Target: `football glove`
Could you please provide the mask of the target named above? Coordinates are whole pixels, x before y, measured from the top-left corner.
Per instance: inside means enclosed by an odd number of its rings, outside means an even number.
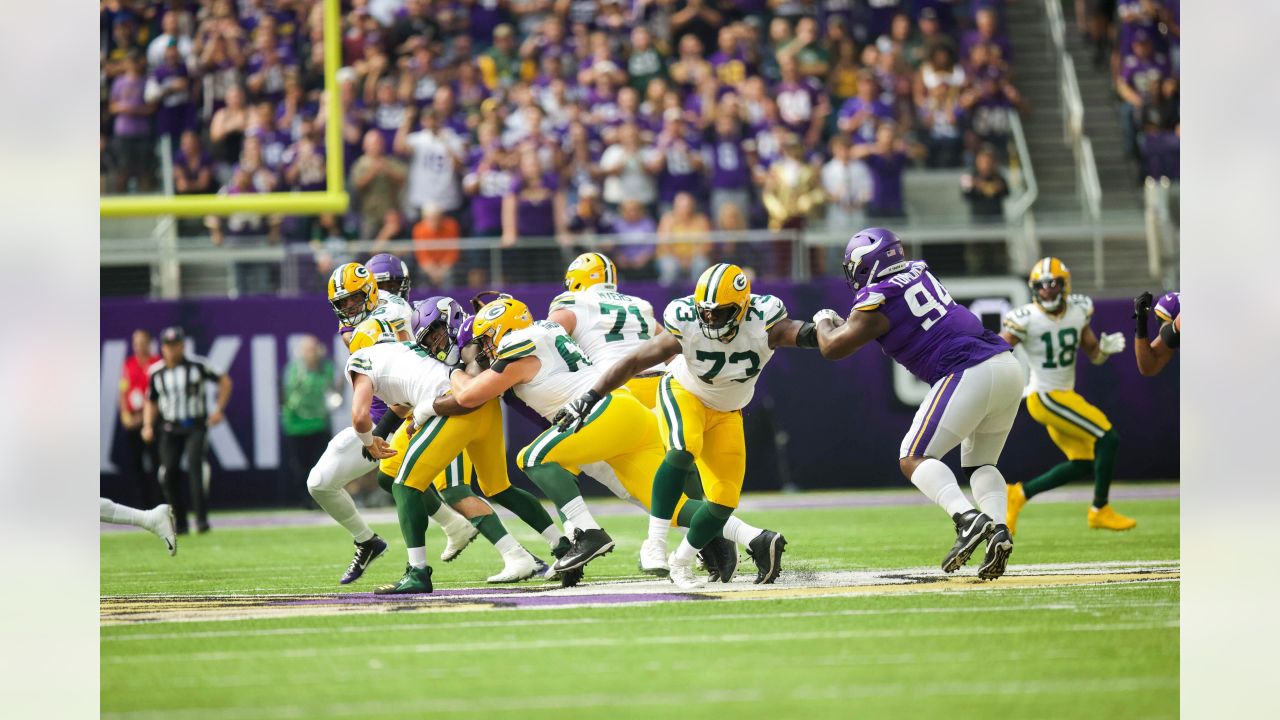
[[[823,320],[829,320],[838,325],[843,319],[837,312],[831,309],[823,309],[814,314],[812,319],[814,324],[817,325]]]
[[[1104,333],[1099,336],[1099,348],[1101,353],[1105,355],[1112,355],[1124,351],[1126,343],[1124,335],[1118,331],[1113,333]]]
[[[1148,290],[1143,293],[1134,299],[1134,312],[1132,317],[1136,320],[1135,331],[1135,338],[1148,338],[1148,318],[1153,302],[1153,296]]]
[[[560,431],[571,430],[576,433],[582,426],[594,407],[603,397],[593,390],[589,390],[577,399],[571,402],[559,411],[553,420],[553,424],[559,427]]]

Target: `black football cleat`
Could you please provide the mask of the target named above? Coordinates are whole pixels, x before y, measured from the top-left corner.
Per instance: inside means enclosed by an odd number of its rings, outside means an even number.
[[[612,551],[614,547],[614,541],[603,529],[588,529],[576,528],[574,534],[572,545],[568,552],[557,560],[553,567],[556,572],[560,573],[581,568],[594,559]]]
[[[995,525],[994,530],[990,536],[983,562],[978,571],[978,578],[985,580],[996,580],[1004,574],[1013,549],[1013,541],[1007,525]]]
[[[944,572],[953,573],[967,562],[979,544],[992,535],[995,526],[992,518],[975,509],[952,516],[957,536],[954,545],[944,560],[941,567]]]
[[[765,529],[748,544],[748,553],[757,566],[758,572],[756,579],[752,582],[756,584],[772,584],[779,575],[781,568],[781,557],[787,543],[786,539],[779,533]]]
[[[355,553],[348,568],[340,580],[340,584],[349,584],[360,578],[371,563],[387,551],[389,545],[376,534],[372,538],[362,543],[355,543]]]
[[[724,583],[730,582],[736,572],[739,559],[736,544],[718,535],[710,541],[699,553],[709,574],[708,579],[713,582],[718,581]]]

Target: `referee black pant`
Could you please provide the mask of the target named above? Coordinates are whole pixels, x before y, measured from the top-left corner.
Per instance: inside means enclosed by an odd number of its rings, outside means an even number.
[[[188,532],[188,508],[195,513],[197,528],[203,530],[209,527],[207,513],[207,500],[204,489],[204,464],[207,447],[207,429],[203,427],[177,428],[160,432],[159,451],[162,470],[161,484],[167,502],[172,506],[178,533]],[[182,474],[181,461],[185,454],[187,463],[185,484],[181,482]]]

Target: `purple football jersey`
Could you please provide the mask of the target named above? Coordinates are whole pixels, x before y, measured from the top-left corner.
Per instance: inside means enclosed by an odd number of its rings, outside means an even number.
[[[985,328],[980,319],[967,308],[956,303],[943,286],[929,271],[925,261],[912,261],[903,271],[861,288],[855,295],[854,310],[879,311],[892,323],[889,331],[877,339],[883,351],[917,377],[931,385],[951,373],[971,367],[998,354],[1013,350],[999,335]]]

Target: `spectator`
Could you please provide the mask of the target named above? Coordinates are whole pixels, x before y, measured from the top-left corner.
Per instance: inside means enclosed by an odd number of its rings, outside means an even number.
[[[671,80],[679,86],[687,90],[696,87],[704,77],[715,77],[711,65],[703,56],[704,46],[702,42],[696,35],[686,34],[681,37],[678,44],[679,52],[678,58],[668,66]]]
[[[627,201],[634,201],[646,206],[652,205],[658,197],[655,179],[647,167],[656,160],[657,150],[643,148],[640,144],[638,129],[634,123],[626,123],[619,128],[617,143],[607,148],[600,159],[598,174],[604,178],[603,193],[605,202],[615,207]]]
[[[605,216],[605,209],[601,201],[599,189],[594,184],[585,184],[578,189],[578,200],[574,215],[568,226],[568,231],[574,235],[605,235],[614,233],[613,223]]]
[[[656,253],[656,246],[653,241],[657,230],[657,225],[647,213],[644,205],[636,201],[624,201],[621,205],[620,214],[614,225],[619,244],[612,257],[617,266],[628,272],[628,277],[639,279],[649,279],[655,277],[652,264]]]
[[[330,410],[341,402],[340,385],[336,379],[333,363],[325,355],[323,346],[313,335],[303,335],[296,344],[292,358],[283,369],[281,400],[281,424],[286,452],[287,482],[281,494],[283,500],[295,504],[302,504],[307,498],[306,483],[311,469],[323,454],[330,439]]]
[[[962,114],[957,100],[958,90],[945,84],[937,84],[930,90],[925,103],[918,108],[919,123],[927,153],[926,165],[930,168],[950,168],[959,167],[962,162],[963,141],[960,126]]]
[[[790,134],[784,141],[782,157],[769,168],[762,192],[762,201],[768,213],[768,224],[770,230],[791,229],[804,229],[809,217],[824,201],[824,195],[816,172],[805,160],[804,146],[796,136]]]
[[[681,192],[675,196],[672,209],[663,215],[657,229],[660,242],[656,255],[659,283],[669,285],[682,280],[695,280],[708,264],[710,222],[707,216],[698,211],[696,201],[689,192]]]
[[[964,67],[957,62],[955,53],[949,44],[944,42],[930,48],[928,58],[921,66],[914,78],[912,92],[914,104],[917,108],[925,106],[929,101],[935,87],[941,85],[952,91],[959,92],[966,84],[966,75]]]
[[[145,96],[148,103],[156,106],[155,134],[159,136],[169,136],[172,143],[176,144],[182,132],[195,125],[195,111],[191,91],[191,80],[175,43],[164,49],[162,63],[154,69],[146,84]],[[165,16],[172,17],[173,12]]]
[[[835,61],[831,71],[828,76],[826,89],[835,104],[842,108],[846,102],[856,96],[861,68],[857,54],[857,46],[855,41],[851,39],[846,39],[835,45]]]
[[[1012,44],[1006,36],[998,32],[998,18],[994,9],[987,7],[977,10],[974,16],[975,28],[965,34],[961,41],[959,53],[961,57],[968,57],[971,48],[979,44],[991,45],[997,50],[999,59],[1005,63],[1011,63],[1013,59],[1013,51]]]
[[[969,206],[971,215],[975,220],[987,222],[1004,219],[1003,201],[1009,194],[1008,185],[996,166],[998,157],[994,148],[986,144],[975,154],[973,171],[962,175],[961,180],[962,193]]]
[[[371,129],[365,135],[363,145],[364,153],[355,163],[351,172],[351,182],[360,216],[360,238],[373,239],[380,246],[390,239],[402,236],[403,225],[398,205],[399,198],[409,172],[402,161],[386,154],[383,134],[376,129]]]
[[[135,181],[139,192],[147,192],[153,189],[155,184],[154,142],[151,134],[150,119],[155,107],[145,99],[145,81],[143,75],[143,60],[139,52],[133,51],[124,60],[124,72],[114,80],[111,87],[109,111],[113,118],[113,135],[116,155],[120,169],[116,182],[115,192],[125,192],[130,181]]]
[[[898,137],[896,126],[890,123],[882,123],[876,130],[876,143],[855,147],[854,157],[863,161],[871,172],[873,179],[873,193],[867,208],[868,218],[875,220],[902,220],[905,216],[902,175],[911,158],[923,155],[923,149],[909,144]]]
[[[185,334],[181,327],[169,327],[161,335],[162,360],[149,368],[148,391],[141,434],[146,443],[158,442],[162,471],[160,478],[166,501],[173,509],[177,534],[188,533],[188,501],[196,516],[197,531],[203,533],[209,530],[204,472],[208,430],[222,422],[232,389],[232,382],[228,376],[217,372],[202,358],[188,357],[185,352]],[[215,408],[209,413],[205,390],[206,383],[216,383],[218,390]],[[186,461],[187,488],[178,482],[184,456]]]
[[[722,86],[737,87],[751,74],[746,53],[740,46],[742,35],[736,25],[727,25],[718,30],[717,51],[708,58],[717,80]]]
[[[866,165],[853,157],[851,145],[845,137],[838,135],[833,137],[830,144],[831,158],[823,167],[821,175],[823,189],[826,195],[825,231],[831,234],[850,235],[858,229],[866,226],[865,207],[872,197],[873,189],[873,179]]]
[[[406,112],[405,122],[398,131],[395,141],[395,152],[399,155],[411,155],[407,189],[405,196],[406,215],[412,217],[428,203],[434,203],[445,213],[453,216],[461,206],[462,197],[459,185],[458,172],[465,161],[465,147],[463,141],[450,129],[441,127],[439,117],[430,112],[421,112],[421,129],[411,133],[416,112]]]
[[[794,39],[778,49],[777,54],[780,70],[785,58],[793,60],[795,64],[795,69],[799,76],[812,79],[819,79],[825,77],[830,67],[830,58],[828,52],[819,42],[817,21],[811,17],[803,17],[797,22]]]
[[[177,194],[194,194],[211,193],[215,190],[212,169],[212,157],[201,148],[199,137],[194,130],[186,130],[182,134],[178,149],[174,153],[173,166],[175,190]]]
[[[1179,153],[1180,143],[1179,87],[1175,78],[1166,78],[1162,81],[1157,99],[1144,105],[1142,132],[1140,139],[1140,149],[1143,160],[1143,177],[1179,179],[1180,173]]]
[[[265,216],[260,213],[232,213],[224,218],[213,216],[206,217],[206,226],[210,231],[212,243],[216,246],[255,246],[278,243],[281,218],[276,215]],[[272,280],[272,273],[279,268],[273,264],[251,261],[240,261],[231,264],[232,283],[231,296],[237,296],[272,292],[280,285]],[[260,193],[270,191],[255,187],[252,171],[238,166],[233,173],[232,180],[219,192],[229,196]]]
[[[905,61],[913,68],[917,69],[926,61],[931,47],[943,41],[946,36],[941,29],[937,10],[932,7],[925,7],[919,11],[917,22],[917,32],[908,35],[902,46],[902,54]]]
[[[1133,33],[1133,55],[1126,57],[1120,74],[1116,81],[1116,91],[1126,104],[1121,107],[1121,122],[1125,137],[1126,148],[1132,157],[1138,158],[1137,133],[1145,105],[1159,102],[1162,83],[1171,77],[1171,71],[1164,57],[1155,55],[1151,34],[1141,29]]]
[[[477,58],[482,80],[490,92],[510,87],[520,76],[522,62],[517,53],[512,26],[503,23],[493,30],[493,45]],[[545,0],[532,0],[536,2],[545,2]]]
[[[233,86],[226,91],[226,105],[214,113],[210,125],[210,139],[213,145],[213,155],[215,160],[229,167],[238,161],[242,152],[246,129],[248,128],[250,116],[244,91],[238,86]]]
[[[175,47],[180,56],[181,62],[185,65],[190,65],[194,59],[194,47],[189,33],[183,33],[180,27],[182,11],[168,10],[161,18],[161,26],[162,32],[147,45],[146,57],[148,65],[154,68],[166,63],[165,52],[168,47]]]
[[[743,135],[740,123],[732,113],[722,110],[716,117],[713,140],[711,178],[711,212],[716,218],[720,217],[726,205],[734,205],[744,216],[751,210],[751,198],[752,180],[750,168],[754,161],[755,146],[753,141]]]
[[[864,71],[858,76],[857,96],[845,102],[839,113],[838,127],[842,132],[851,134],[854,145],[874,142],[877,123],[893,120],[893,110],[880,99],[881,90],[874,74],[869,71]]]
[[[449,288],[454,284],[453,271],[460,258],[460,249],[455,247],[432,248],[436,241],[455,241],[461,237],[461,232],[457,221],[443,214],[437,205],[429,204],[423,208],[421,220],[414,225],[412,232],[415,258],[418,268],[432,287]]]
[[[554,236],[561,242],[567,242],[566,196],[554,173],[545,173],[535,153],[525,152],[520,157],[518,168],[509,193],[503,199],[503,224],[502,247],[512,248],[520,238],[534,238],[545,239]],[[546,280],[562,273],[559,251],[553,246],[541,244],[535,247],[505,253],[513,267],[526,278]]]
[[[800,136],[805,144],[812,147],[818,143],[827,116],[830,112],[829,100],[821,85],[811,78],[799,75],[798,64],[793,55],[784,54],[780,51],[778,60],[781,82],[774,88],[773,95],[776,101],[779,119],[787,130]]]
[[[160,490],[156,475],[158,465],[154,445],[144,441],[142,430],[144,419],[144,409],[148,393],[148,370],[157,359],[152,351],[153,341],[151,333],[144,329],[137,329],[131,335],[132,355],[125,360],[119,384],[119,395],[118,402],[120,423],[126,439],[125,459],[121,467],[122,474],[134,484],[138,492],[138,505],[153,506],[159,502]]]
[[[651,32],[646,25],[638,25],[631,30],[631,46],[626,65],[630,86],[640,93],[646,92],[651,79],[665,77],[666,69],[662,54],[654,45]]]
[[[651,174],[657,177],[659,201],[664,211],[670,207],[679,193],[688,193],[695,197],[703,191],[705,184],[703,172],[705,166],[699,134],[687,127],[682,114],[678,109],[670,108],[664,114],[665,124],[647,161],[646,168]]]
[[[1017,111],[1023,102],[1016,88],[997,70],[988,67],[959,97],[960,108],[968,118],[967,143],[971,148],[984,143],[993,145],[1000,152],[1003,160],[1011,131],[1010,114]]]

